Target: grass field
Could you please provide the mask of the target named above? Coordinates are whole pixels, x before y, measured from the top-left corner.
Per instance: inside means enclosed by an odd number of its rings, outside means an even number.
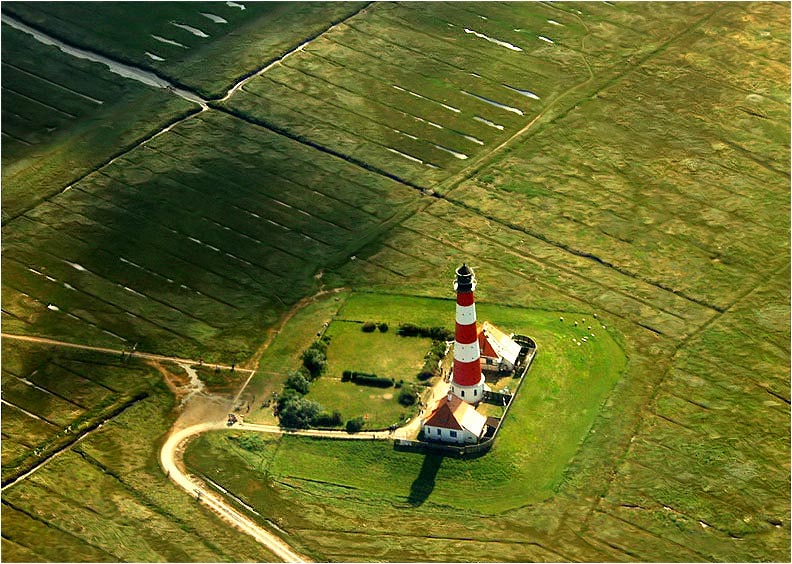
[[[157,370],[139,361],[122,362],[120,357],[3,342],[3,484],[21,468],[37,468],[33,474],[3,490],[3,552],[6,561],[219,561],[232,560],[243,554],[251,560],[267,560],[274,557],[246,538],[240,538],[170,483],[157,464],[158,441],[172,423],[174,403]],[[115,399],[135,395],[116,413],[107,417]],[[103,421],[103,425],[76,442],[80,432],[90,424]],[[52,452],[48,446],[56,443],[66,450],[42,465]],[[30,391],[20,394],[20,387]]]
[[[3,223],[25,212],[147,136],[156,128],[198,109],[196,105],[189,103],[162,90],[154,89],[110,73],[105,66],[67,55],[55,47],[41,44],[30,36],[3,23],[2,28],[3,70],[2,85],[2,179],[3,183],[2,210]]]
[[[789,4],[765,2],[735,3],[402,3],[299,5],[156,4],[133,15],[135,5],[5,2],[2,11],[67,39],[158,72],[212,97],[312,36],[321,35],[207,109],[133,150],[136,140],[155,133],[191,105],[133,85],[3,27],[3,331],[83,343],[204,357],[207,362],[260,362],[244,399],[256,406],[272,395],[326,322],[451,320],[453,269],[465,261],[476,270],[479,319],[537,338],[540,354],[493,451],[471,462],[409,455],[373,443],[321,442],[292,437],[243,442],[231,433],[204,436],[189,449],[189,464],[206,470],[288,533],[288,541],[315,559],[334,561],[785,561],[790,549]],[[172,488],[156,466],[156,442],[169,425],[173,400],[150,373],[149,396],[3,494],[3,551],[11,560],[269,560],[252,541],[196,509],[193,500]],[[34,373],[36,353],[4,340],[3,401],[3,453],[4,478],[41,446],[104,402],[135,388],[110,384],[125,368],[63,374],[71,359]],[[452,486],[456,477],[482,479],[492,493],[472,502]],[[136,544],[131,533],[149,521],[164,533],[144,532]],[[571,339],[590,325],[595,336],[579,347]],[[104,496],[77,495],[93,482],[102,484]],[[75,475],[75,491],[64,485],[63,475]],[[52,196],[95,167],[67,192]],[[205,39],[172,22],[204,31]],[[18,133],[35,147],[8,138]]]
[[[365,333],[361,331],[362,323],[335,320],[324,334],[331,338],[327,353],[327,367],[320,378],[312,384],[307,398],[316,400],[328,411],[339,410],[346,420],[361,416],[367,421],[365,428],[374,429],[383,428],[402,421],[414,415],[415,409],[406,408],[397,402],[400,389],[371,387],[341,381],[342,373],[346,370],[375,374],[380,377],[392,378],[397,382],[403,380],[408,385],[419,382],[416,377],[423,365],[424,357],[431,343],[430,339],[406,338],[396,335],[395,328],[385,333]]]
[[[231,5],[217,2],[163,3],[154,11],[137,2],[122,4],[90,4],[79,2],[42,2],[34,4],[11,2],[3,6],[3,11],[74,45],[95,51],[139,67],[148,69],[211,98],[222,96],[236,80],[259,69],[280,56],[302,40],[320,32],[361,9],[365,4],[361,2],[338,3],[306,2],[302,3],[274,2]]]
[[[345,259],[387,223],[410,211],[417,197],[412,191],[327,155],[316,158],[308,147],[222,114],[207,114],[176,126],[168,137],[162,136],[131,152],[5,227],[3,235],[3,265],[11,283],[4,286],[4,314],[9,328],[35,327],[34,332],[67,340],[76,336],[118,346],[130,346],[137,341],[141,349],[167,352],[190,358],[238,362],[251,355],[262,329],[275,321],[277,315],[316,287],[315,272]]]
[[[478,512],[496,513],[537,502],[557,492],[563,481],[565,468],[588,433],[604,400],[621,375],[626,360],[617,342],[599,324],[594,337],[585,325],[574,326],[573,317],[567,314],[563,323],[558,313],[481,304],[480,318],[493,320],[507,330],[531,335],[537,342],[540,351],[491,453],[474,461],[444,459],[433,489],[426,492],[426,503],[463,508],[475,506]],[[292,440],[287,436],[281,443],[267,440],[262,452],[255,451],[246,458],[250,470],[264,473],[259,479],[281,481],[287,478],[305,480],[304,495],[315,495],[308,482],[319,481],[326,487],[350,488],[405,502],[420,472],[423,456],[393,451],[391,445],[367,443],[361,446],[329,441]],[[453,300],[407,299],[384,295],[354,294],[345,303],[339,316],[358,316],[368,319],[373,315],[404,316],[399,319],[412,322],[419,317],[433,324],[442,324],[454,309]],[[195,459],[203,461],[194,468],[205,474],[226,476],[241,469],[228,467],[214,454],[198,454],[209,444],[218,449],[228,442],[219,437],[215,442],[205,438],[194,447]],[[333,381],[308,394],[327,406],[327,400],[338,396],[332,388],[349,384]],[[336,339],[347,331],[349,326],[358,331],[360,327],[335,320],[328,331],[333,337],[328,351],[332,352]],[[453,478],[459,475],[482,484],[482,491],[457,491]],[[354,512],[358,499],[348,506],[341,500],[336,500],[343,510]],[[236,494],[245,495],[230,483],[219,482]],[[590,339],[581,346],[575,344],[585,336]],[[377,401],[370,401],[372,412],[378,407]],[[373,467],[369,460],[379,460]],[[368,339],[377,334],[365,334]]]

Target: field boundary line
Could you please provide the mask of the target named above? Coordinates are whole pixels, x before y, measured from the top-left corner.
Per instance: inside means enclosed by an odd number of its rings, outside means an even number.
[[[126,349],[115,349],[111,348],[67,342],[45,337],[39,337],[27,335],[22,335],[2,332],[0,337],[5,338],[46,345],[72,348],[117,355],[124,353],[131,356],[150,360],[171,362],[179,364],[202,365],[202,361],[139,351],[136,350],[131,352]],[[208,362],[206,367],[215,367],[221,369],[231,370],[231,366],[218,363]],[[243,372],[252,373],[257,370],[253,369],[243,368],[234,366],[234,370]]]
[[[324,153],[340,159],[365,170],[379,175],[414,189],[421,191],[422,193],[426,192],[426,188],[364,161],[360,159],[340,152],[325,146],[315,141],[306,138],[273,124],[258,118],[251,117],[235,110],[213,105],[212,108],[240,120],[255,126],[261,127],[306,146],[310,147]]]
[[[4,491],[31,475],[59,455],[69,450],[91,434],[100,429],[104,424],[118,416],[122,413],[148,396],[148,392],[139,392],[122,403],[114,407],[99,420],[93,422],[76,436],[74,440],[67,443],[57,448],[43,459],[37,462],[28,470],[20,474],[5,481],[4,482],[0,491]]]

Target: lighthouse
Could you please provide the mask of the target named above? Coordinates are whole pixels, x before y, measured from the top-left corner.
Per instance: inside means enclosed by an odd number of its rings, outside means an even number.
[[[451,385],[451,393],[470,404],[477,404],[482,400],[485,387],[485,380],[481,369],[480,352],[477,327],[474,294],[476,283],[474,272],[464,264],[456,270],[456,279],[454,283],[454,289],[457,295],[456,302],[456,321],[453,370]]]

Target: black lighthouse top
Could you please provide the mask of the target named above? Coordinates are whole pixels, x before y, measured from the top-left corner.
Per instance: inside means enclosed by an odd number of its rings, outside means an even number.
[[[473,271],[465,264],[464,264],[456,270],[456,280],[454,284],[454,288],[457,293],[468,292],[474,291],[476,282]]]

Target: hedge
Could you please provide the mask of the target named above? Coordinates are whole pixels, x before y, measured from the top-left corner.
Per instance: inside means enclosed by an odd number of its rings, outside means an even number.
[[[414,336],[428,338],[439,341],[449,341],[454,339],[454,332],[442,327],[423,327],[408,323],[398,326],[397,334],[401,336],[408,337]]]
[[[349,381],[359,385],[366,385],[384,388],[394,386],[395,382],[393,378],[388,378],[380,377],[375,374],[371,374],[346,370],[342,374],[342,382]]]

